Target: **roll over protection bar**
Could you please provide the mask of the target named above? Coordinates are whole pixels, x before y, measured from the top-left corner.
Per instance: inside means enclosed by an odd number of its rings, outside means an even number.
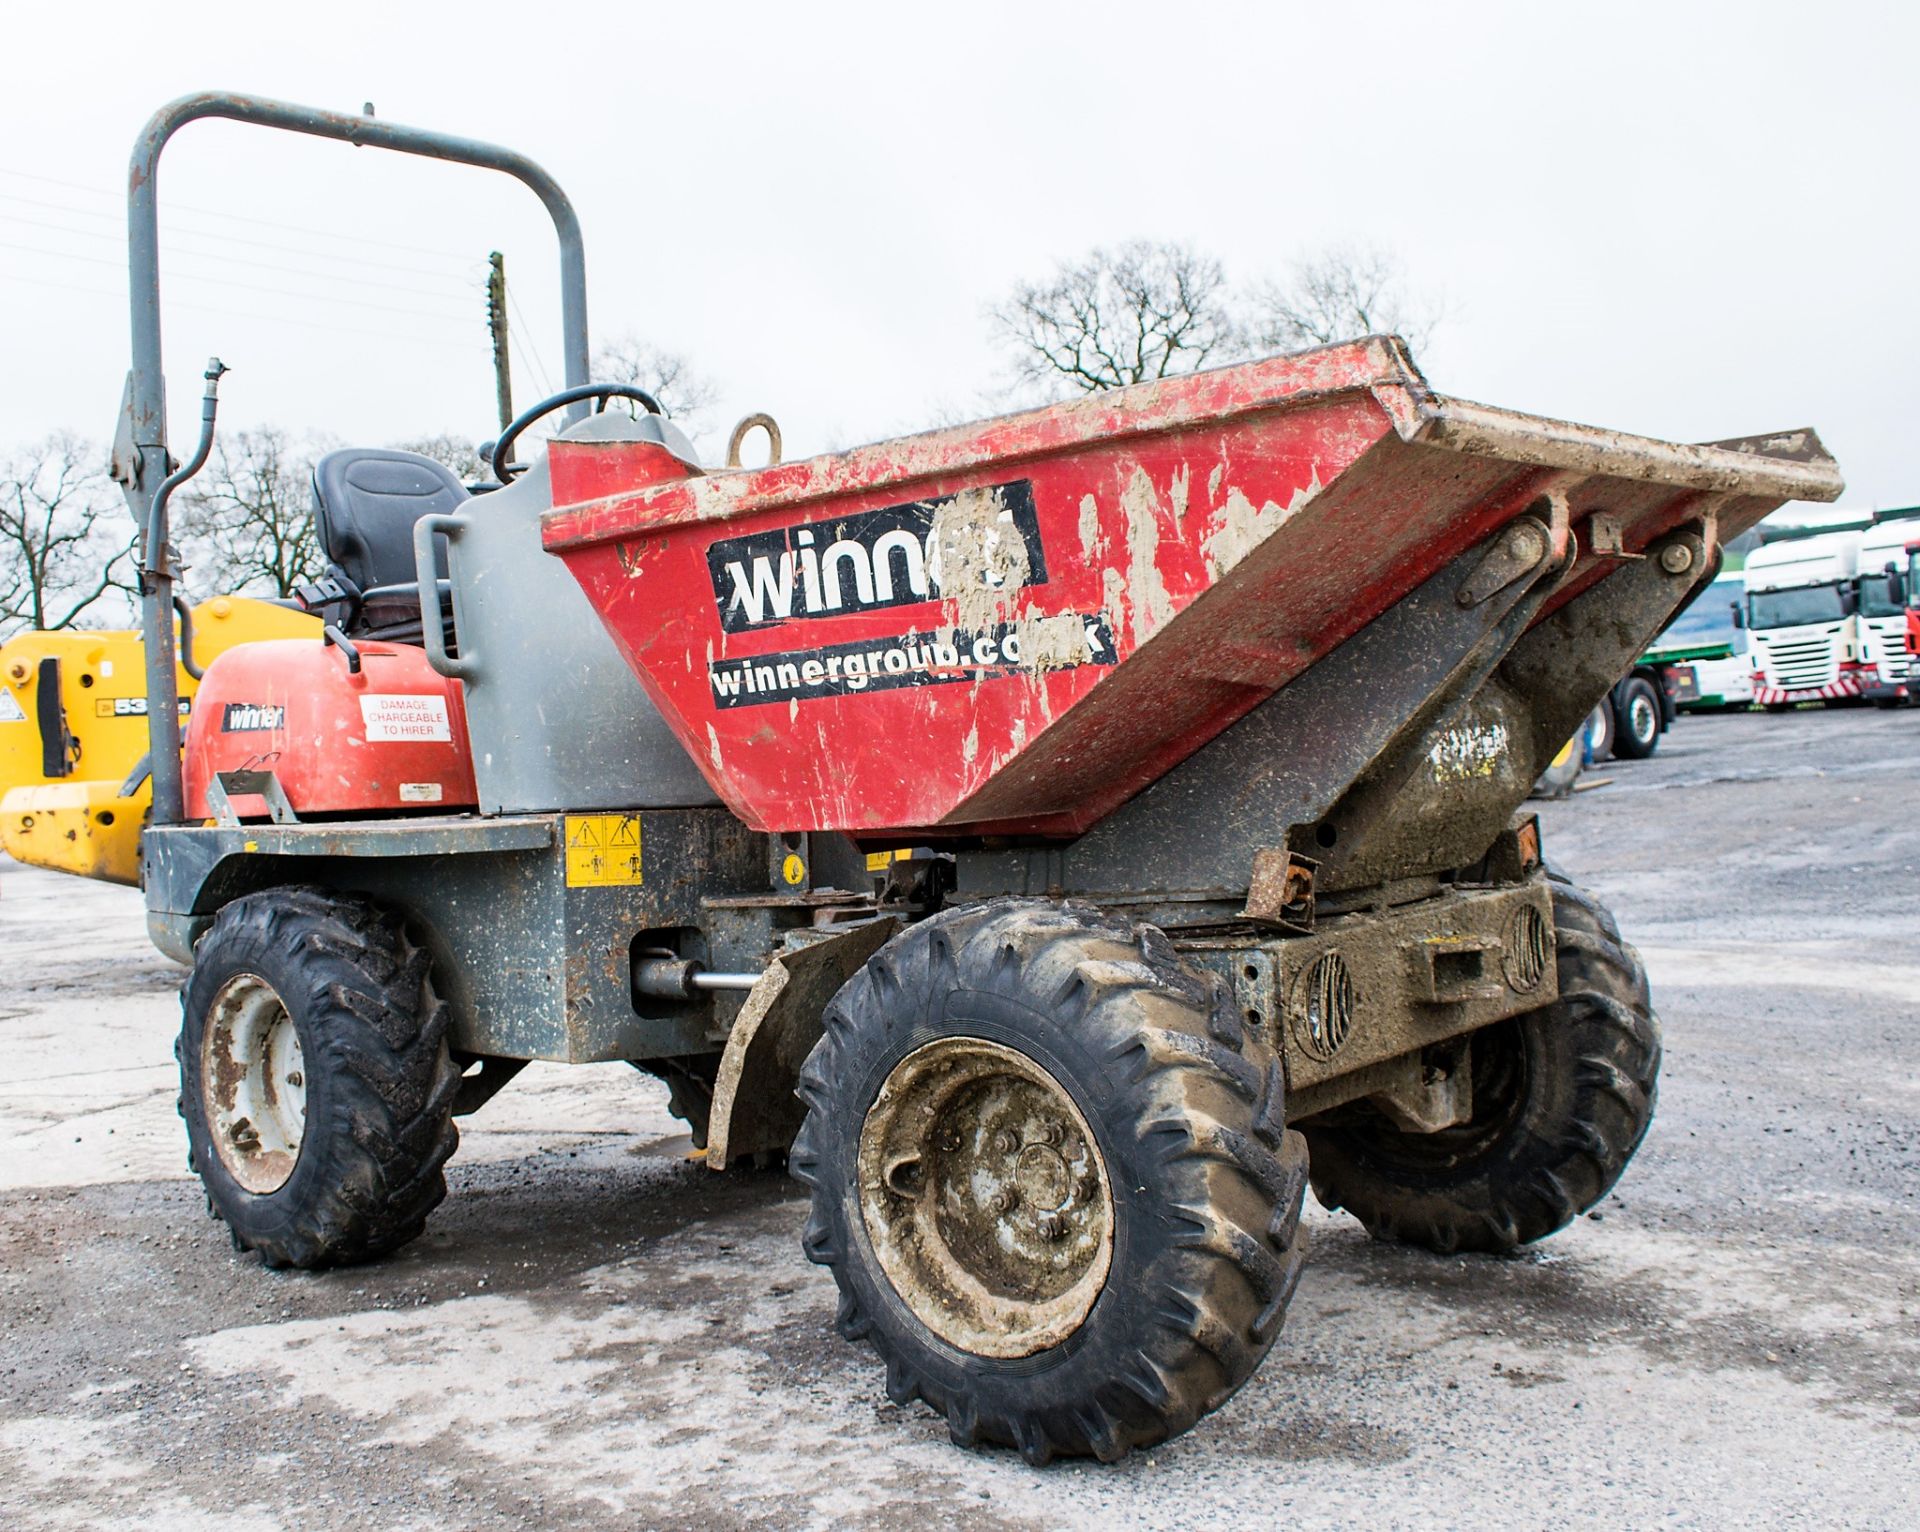
[[[539,197],[552,219],[559,242],[565,382],[571,387],[587,382],[588,356],[584,246],[577,216],[561,186],[534,161],[514,151],[482,141],[378,120],[369,111],[357,116],[237,93],[205,92],[181,97],[155,112],[136,139],[129,168],[128,215],[132,362],[123,430],[132,449],[123,488],[136,523],[147,530],[142,613],[153,786],[152,824],[177,824],[184,820],[172,573],[167,554],[168,524],[160,487],[169,476],[160,318],[157,171],[162,151],[177,129],[199,119],[218,118],[500,171],[521,181]]]

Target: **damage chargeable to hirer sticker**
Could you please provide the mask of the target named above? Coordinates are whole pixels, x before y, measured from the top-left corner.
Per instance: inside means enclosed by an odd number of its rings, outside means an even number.
[[[367,741],[372,742],[449,742],[451,734],[445,698],[437,695],[375,694],[360,696],[359,701]]]

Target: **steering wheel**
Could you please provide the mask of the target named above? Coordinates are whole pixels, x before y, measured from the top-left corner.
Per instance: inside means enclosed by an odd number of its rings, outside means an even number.
[[[523,468],[512,465],[512,449],[527,428],[556,409],[588,399],[599,400],[595,413],[604,412],[608,402],[615,398],[625,398],[640,402],[651,414],[665,414],[658,401],[646,391],[629,384],[589,384],[572,387],[553,395],[520,414],[510,423],[493,444],[489,458],[493,471],[504,486]]]

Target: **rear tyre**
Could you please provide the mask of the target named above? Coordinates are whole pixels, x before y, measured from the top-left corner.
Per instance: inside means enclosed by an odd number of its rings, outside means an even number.
[[[237,1248],[257,1251],[270,1267],[315,1268],[367,1259],[392,1251],[418,1235],[446,1191],[443,1169],[459,1138],[450,1113],[461,1077],[447,1050],[448,1007],[433,994],[427,953],[409,938],[399,918],[367,901],[310,888],[284,888],[245,897],[225,906],[199,944],[183,993],[183,1027],[175,1049],[181,1072],[180,1108],[189,1137],[189,1166],[202,1178],[213,1214],[228,1225]]]
[[[702,1151],[707,1147],[715,1082],[722,1054],[714,1053],[633,1062],[636,1068],[661,1080],[669,1089],[669,1113],[687,1125],[692,1145]]]
[[[1461,1250],[1504,1252],[1557,1231],[1600,1201],[1615,1184],[1652,1122],[1661,1045],[1643,968],[1603,905],[1557,874],[1551,874],[1560,996],[1547,1006],[1484,1029],[1471,1039],[1475,1111],[1467,1124],[1429,1134],[1403,1132],[1370,1108],[1360,1107],[1338,1122],[1306,1127],[1315,1196],[1329,1209],[1347,1208],[1377,1237],[1446,1253]]]
[[[1078,907],[1002,901],[936,915],[894,938],[836,995],[800,1081],[808,1116],[791,1152],[791,1171],[813,1192],[804,1249],[840,1286],[839,1331],[870,1342],[886,1361],[888,1395],[900,1404],[917,1397],[944,1415],[956,1444],[1008,1443],[1037,1465],[1059,1454],[1111,1459],[1182,1432],[1246,1381],[1277,1335],[1301,1268],[1305,1146],[1285,1125],[1280,1062],[1244,1026],[1227,986],[1184,966],[1162,933]]]
[[[1613,746],[1616,757],[1626,759],[1644,759],[1654,755],[1660,742],[1662,713],[1660,697],[1651,682],[1640,676],[1634,676],[1616,691],[1614,705],[1616,717]]]

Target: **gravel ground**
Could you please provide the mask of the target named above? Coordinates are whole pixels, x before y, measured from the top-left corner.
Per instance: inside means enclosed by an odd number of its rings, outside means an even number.
[[[832,1281],[799,1256],[799,1191],[780,1176],[716,1177],[692,1162],[658,1086],[629,1069],[535,1067],[464,1126],[449,1198],[420,1242],[380,1265],[318,1276],[272,1273],[233,1253],[185,1170],[171,1056],[178,972],[145,946],[137,894],[0,865],[0,1044],[0,1525],[19,1528],[892,1527],[916,1521],[975,1528],[1557,1525],[1912,1527],[1920,1450],[1920,715],[1849,711],[1683,720],[1653,761],[1605,767],[1609,783],[1542,810],[1549,853],[1608,899],[1648,962],[1668,1041],[1659,1118],[1616,1195],[1575,1227],[1514,1258],[1439,1258],[1371,1243],[1349,1219],[1309,1208],[1314,1254],[1284,1334],[1254,1381],[1186,1438],[1113,1467],[1070,1463],[1035,1472],[1007,1451],[957,1452],[928,1411],[889,1405],[874,1357],[834,1336]]]

